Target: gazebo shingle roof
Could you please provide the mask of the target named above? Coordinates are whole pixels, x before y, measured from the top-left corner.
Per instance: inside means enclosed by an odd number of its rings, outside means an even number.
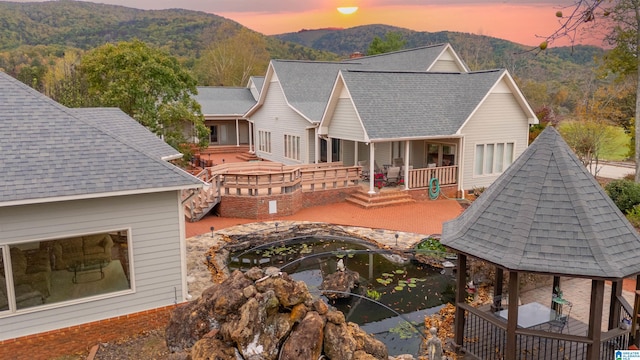
[[[640,236],[590,173],[586,169],[554,128],[548,127],[518,159],[459,217],[444,224],[441,242],[446,246],[465,254],[491,262],[508,270],[594,278],[619,279],[640,273]]]

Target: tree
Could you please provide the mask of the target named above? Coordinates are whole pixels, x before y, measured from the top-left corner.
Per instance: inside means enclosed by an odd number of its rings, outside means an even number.
[[[200,84],[220,86],[245,86],[251,76],[264,74],[270,60],[266,42],[263,36],[246,28],[241,28],[240,30],[230,29],[230,25],[222,25],[217,32],[219,40],[214,40],[208,47],[202,55],[194,69]]]
[[[599,170],[599,162],[601,154],[608,151],[615,138],[615,130],[612,126],[600,121],[592,119],[586,119],[588,120],[564,122],[559,129],[564,139],[567,143],[574,151],[585,167],[595,176]]]
[[[406,43],[406,40],[404,40],[402,34],[398,32],[386,32],[384,40],[376,36],[372,41],[367,50],[367,55],[373,55],[396,51],[403,49]]]
[[[129,42],[109,43],[86,53],[83,57],[79,68],[88,83],[88,94],[96,106],[117,107],[163,138],[170,145],[181,151],[186,151],[187,137],[184,133],[185,123],[192,123],[193,135],[201,146],[206,146],[208,132],[205,126],[200,106],[191,96],[197,93],[196,82],[192,75],[181,67],[176,59],[160,49],[151,47],[140,41],[136,40]]]
[[[61,58],[56,59],[45,75],[43,80],[44,86],[44,93],[57,102],[71,108],[82,107],[90,107],[94,105],[89,97],[85,95],[88,93],[88,84],[85,77],[78,69],[81,59],[81,51],[78,50],[68,49]]]
[[[640,115],[640,73],[638,69],[640,62],[640,0],[613,0],[609,1],[595,0],[577,0],[566,17],[561,10],[556,12],[556,16],[561,19],[560,27],[540,44],[540,49],[543,50],[556,39],[567,36],[573,41],[578,31],[582,28],[593,24],[607,26],[609,32],[607,39],[615,48],[610,53],[606,60],[611,71],[620,77],[633,76],[635,80],[635,104],[634,119],[638,119]],[[640,127],[635,127],[635,163],[640,165]],[[640,183],[640,167],[636,165],[635,181]]]

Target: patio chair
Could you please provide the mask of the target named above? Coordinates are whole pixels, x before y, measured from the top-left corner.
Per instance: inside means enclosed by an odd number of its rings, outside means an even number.
[[[388,168],[386,176],[385,181],[387,185],[397,185],[400,179],[400,167],[393,166]]]
[[[368,180],[370,176],[370,174],[368,162],[367,160],[362,160],[357,163],[361,168],[361,176],[363,180]]]
[[[562,333],[565,327],[568,327],[568,324],[572,307],[572,303],[567,300],[562,308],[563,310],[569,308],[565,316],[562,311],[557,314],[556,318],[548,323],[550,332],[555,332]]]

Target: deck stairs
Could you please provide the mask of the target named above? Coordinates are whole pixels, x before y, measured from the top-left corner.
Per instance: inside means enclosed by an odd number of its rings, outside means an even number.
[[[361,189],[357,192],[354,193],[345,199],[348,202],[366,209],[377,208],[414,203],[415,201],[408,193],[407,191],[396,189],[384,189],[374,194],[369,194],[367,190]]]
[[[218,180],[220,178],[216,176],[213,179],[209,179],[202,188],[191,190],[191,193],[184,195],[187,198],[184,201],[185,214],[187,221],[193,222],[197,222],[210,212],[221,200],[221,187]]]

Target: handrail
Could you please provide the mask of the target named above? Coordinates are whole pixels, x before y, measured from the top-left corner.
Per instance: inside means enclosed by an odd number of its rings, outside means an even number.
[[[450,166],[427,168],[411,169],[409,172],[408,185],[410,189],[419,188],[425,188],[429,187],[429,183],[432,178],[437,178],[440,186],[457,184],[458,166],[454,165],[455,166]]]

